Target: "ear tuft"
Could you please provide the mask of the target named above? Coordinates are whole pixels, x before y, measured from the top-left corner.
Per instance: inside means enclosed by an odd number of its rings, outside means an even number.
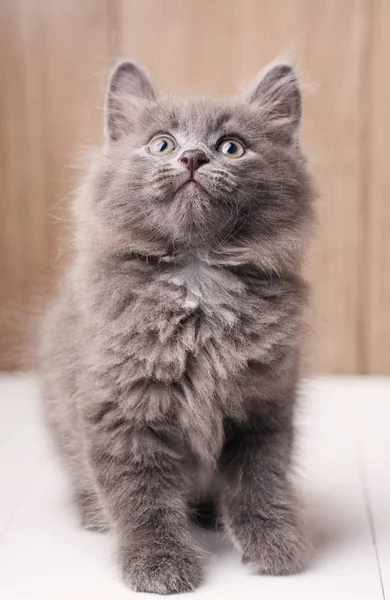
[[[282,62],[270,64],[260,75],[260,79],[250,93],[250,102],[260,106],[271,128],[281,141],[290,143],[297,139],[299,132],[302,110],[301,96],[299,82],[296,73],[289,64]]]
[[[146,102],[152,102],[156,100],[155,91],[146,74],[133,62],[126,60],[119,63],[113,70],[109,82],[106,107],[106,118],[107,136],[112,140],[118,140],[130,127],[133,115],[132,112],[137,112],[136,107],[141,106]]]

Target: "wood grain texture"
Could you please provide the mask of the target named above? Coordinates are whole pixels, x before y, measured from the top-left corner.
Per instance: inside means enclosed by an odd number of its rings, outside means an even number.
[[[26,200],[27,186],[31,185],[30,191],[39,186],[39,170],[38,161],[34,158],[34,166],[38,169],[32,179],[28,153],[31,137],[35,134],[29,124],[29,102],[27,96],[27,83],[25,75],[25,58],[24,45],[29,37],[34,37],[35,32],[27,27],[21,16],[21,4],[19,0],[6,0],[0,4],[0,58],[1,80],[6,83],[0,95],[0,139],[1,151],[0,174],[0,205],[1,209],[0,228],[1,249],[0,272],[0,355],[1,359],[0,366],[7,368],[17,364],[20,347],[20,334],[23,327],[21,323],[21,314],[26,305],[26,280],[32,264],[39,260],[42,244],[41,240],[27,254],[27,239],[31,230]],[[36,212],[40,214],[39,223],[35,223],[38,236],[43,221],[40,201],[37,197]],[[31,57],[35,53],[31,43]]]
[[[362,243],[361,170],[361,134],[362,100],[360,96],[362,55],[365,51],[367,18],[365,3],[358,0],[347,0],[343,2],[327,2],[320,5],[307,1],[301,16],[306,25],[305,43],[302,53],[302,68],[317,85],[316,91],[307,98],[303,132],[304,144],[312,163],[313,170],[318,180],[320,192],[318,241],[315,245],[309,270],[314,292],[313,319],[318,340],[315,363],[320,371],[338,374],[357,374],[361,368],[361,351],[359,329],[361,286],[360,248]]]
[[[108,0],[40,0],[34,3],[23,0],[0,0],[1,51],[0,61],[7,92],[0,94],[1,166],[1,211],[0,234],[2,239],[0,326],[0,370],[18,367],[28,363],[25,347],[31,321],[49,286],[49,279],[60,269],[61,257],[69,231],[67,220],[71,194],[79,176],[75,167],[81,144],[97,143],[101,129],[101,105],[108,67],[111,61]]]
[[[373,0],[372,5],[371,39],[370,52],[362,76],[368,104],[367,115],[369,122],[365,144],[365,168],[367,172],[367,184],[365,188],[365,212],[366,232],[365,257],[366,271],[364,275],[365,301],[361,317],[365,333],[365,369],[368,374],[383,373],[390,373],[390,243],[389,235],[390,227],[390,163],[389,159],[390,121],[389,111],[390,103],[390,72],[388,62],[390,51],[389,25],[390,21],[390,3],[386,0]]]
[[[161,0],[119,0],[119,42],[121,55],[133,58],[147,67],[157,85],[163,90],[172,93],[184,92],[189,93],[227,93],[233,90],[237,81],[232,65],[235,48],[234,40],[234,0],[169,0],[165,2]]]
[[[115,58],[129,56],[147,67],[159,88],[170,93],[232,93],[245,82],[249,82],[265,64],[279,56],[292,56],[301,74],[304,85],[303,144],[310,157],[321,190],[319,234],[309,258],[308,273],[315,291],[311,321],[314,331],[312,349],[312,370],[331,373],[390,372],[390,358],[386,351],[390,330],[389,247],[386,234],[390,223],[390,211],[386,202],[389,190],[386,153],[390,88],[388,70],[384,63],[389,50],[387,31],[390,7],[387,0],[328,0],[322,3],[309,0],[63,0],[0,0],[0,69],[7,88],[0,96],[0,233],[2,257],[0,263],[0,368],[18,367],[27,317],[63,264],[70,228],[67,218],[71,195],[80,175],[75,167],[88,146],[101,139],[103,119],[102,109],[107,73]]]

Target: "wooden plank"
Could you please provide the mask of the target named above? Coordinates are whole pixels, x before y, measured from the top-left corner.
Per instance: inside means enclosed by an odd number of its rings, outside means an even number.
[[[0,232],[7,261],[1,260],[0,337],[0,370],[25,366],[28,353],[26,344],[32,316],[36,313],[47,291],[50,274],[54,276],[59,269],[69,233],[67,222],[71,193],[80,176],[73,166],[78,164],[81,144],[90,145],[101,139],[103,128],[102,106],[108,67],[112,61],[111,15],[115,3],[108,0],[39,0],[33,3],[20,0],[2,0],[0,4],[2,49],[0,54],[1,68],[8,85],[0,100],[1,156],[1,209],[4,216],[0,223]]]
[[[375,547],[372,538],[367,510],[364,484],[362,480],[357,441],[357,405],[356,398],[359,394],[367,405],[370,401],[370,382],[360,377],[344,377],[330,378],[324,377],[307,382],[302,388],[300,412],[297,416],[298,448],[296,456],[299,478],[303,485],[303,496],[312,534],[315,558],[307,574],[313,583],[312,596],[341,600],[352,598],[383,600],[380,579],[377,566]],[[292,597],[286,590],[286,597]],[[308,579],[305,586],[310,587]]]
[[[390,354],[389,350],[390,328],[390,246],[389,242],[390,216],[389,142],[390,136],[390,75],[387,58],[390,52],[390,41],[388,33],[388,25],[390,21],[390,3],[386,0],[375,0],[371,3],[372,9],[372,17],[370,55],[366,70],[362,75],[369,102],[368,111],[370,125],[365,142],[365,169],[367,170],[366,205],[365,217],[366,221],[365,248],[366,271],[364,275],[365,302],[363,318],[366,328],[366,369],[368,373],[390,373]]]
[[[39,387],[36,380],[32,377],[2,376],[0,378],[0,456],[0,476],[3,482],[7,481],[12,483],[3,486],[0,498],[0,540],[11,521],[17,509],[24,502],[26,486],[34,481],[47,454],[47,447],[41,429],[41,416],[38,404]],[[11,455],[13,460],[8,460]]]
[[[2,81],[6,83],[0,95],[0,240],[1,248],[0,277],[0,369],[9,368],[15,365],[15,357],[12,351],[15,330],[18,324],[23,292],[23,258],[24,230],[23,211],[25,200],[25,187],[23,174],[26,162],[26,158],[23,152],[26,139],[26,103],[22,71],[23,51],[20,42],[20,22],[19,15],[20,1],[6,0],[0,3],[0,69]]]
[[[384,597],[388,597],[390,593],[390,471],[390,439],[388,433],[388,425],[390,421],[389,382],[387,378],[370,378],[361,383],[356,391],[355,400],[357,408],[361,470],[362,477],[365,488],[367,506],[372,530],[372,534],[376,547],[378,570],[380,574]]]
[[[108,0],[42,0],[45,4],[44,14],[46,37],[45,68],[45,113],[44,117],[45,135],[45,154],[48,214],[58,218],[67,217],[73,189],[79,179],[77,168],[84,154],[103,138],[103,102],[108,68],[111,63],[111,45],[110,41]],[[52,253],[56,257],[58,250],[58,238],[65,234],[67,226],[46,217]]]
[[[119,39],[120,53],[137,61],[148,69],[157,85],[164,90],[198,93],[206,92],[217,93],[225,93],[231,91],[236,82],[231,66],[235,48],[234,39],[233,0],[197,0],[145,0],[141,2],[137,0],[120,0]]]

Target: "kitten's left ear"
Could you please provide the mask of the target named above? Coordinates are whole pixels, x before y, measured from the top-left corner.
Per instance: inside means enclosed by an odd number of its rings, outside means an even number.
[[[249,101],[253,104],[258,104],[261,109],[267,124],[280,142],[291,143],[298,140],[300,127],[302,111],[301,93],[297,76],[294,70],[289,64],[282,62],[270,64],[260,75],[260,80],[257,81],[249,96]]]
[[[111,75],[108,88],[106,107],[106,127],[107,137],[114,141],[119,139],[135,125],[141,109],[146,104],[156,100],[155,91],[146,74],[133,62],[127,60],[119,63],[114,69]]]

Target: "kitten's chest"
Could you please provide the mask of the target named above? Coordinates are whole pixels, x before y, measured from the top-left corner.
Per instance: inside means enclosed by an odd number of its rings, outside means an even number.
[[[129,308],[115,324],[115,332],[120,335],[126,355],[130,357],[132,375],[137,378],[150,378],[169,384],[178,382],[184,377],[188,381],[196,370],[201,370],[203,382],[209,375],[210,383],[223,380],[243,363],[242,356],[237,351],[237,341],[242,335],[241,327],[242,317],[245,312],[245,284],[231,273],[196,260],[188,264],[171,266],[154,276],[147,285],[138,289],[136,300],[130,304]],[[128,331],[124,336],[122,325]]]
[[[232,274],[220,268],[210,265],[205,261],[198,259],[172,269],[169,273],[165,274],[163,280],[170,292],[174,305],[189,315],[196,312],[200,318],[213,319],[222,326],[231,327],[239,322],[240,302],[245,289],[242,282]]]

